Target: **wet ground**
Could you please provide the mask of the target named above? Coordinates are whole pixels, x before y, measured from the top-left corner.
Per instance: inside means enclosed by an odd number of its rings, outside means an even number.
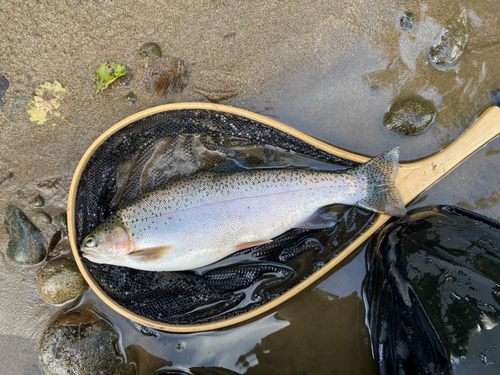
[[[403,160],[411,160],[435,153],[458,137],[483,110],[495,104],[493,91],[499,89],[500,41],[499,3],[495,1],[322,1],[306,2],[264,1],[243,2],[217,1],[66,1],[53,5],[6,0],[0,2],[0,150],[0,222],[9,203],[18,206],[42,231],[47,243],[56,229],[31,201],[38,192],[46,200],[42,210],[52,218],[65,210],[70,180],[78,161],[95,138],[118,121],[138,111],[161,104],[186,101],[217,101],[267,115],[324,141],[349,150],[372,156],[399,145]],[[266,316],[236,328],[201,334],[145,336],[132,324],[97,301],[97,305],[122,332],[121,350],[135,344],[168,362],[166,368],[220,366],[242,373],[325,373],[374,373],[375,369],[370,350],[360,283],[364,276],[364,252],[362,248],[341,267]],[[6,259],[7,233],[2,226],[0,236],[0,364],[10,374],[41,373],[36,350],[40,335],[53,312],[59,310],[44,303],[37,294],[34,281],[39,266],[18,266]],[[413,208],[433,204],[454,204],[500,220],[500,141],[496,139],[415,200]],[[148,90],[144,81],[147,59],[138,53],[142,45],[156,41],[165,56],[182,60],[190,73],[186,89],[160,97]],[[426,99],[437,109],[436,121],[422,134],[410,137],[388,131],[383,124],[384,115],[393,102],[417,96]],[[26,111],[36,88],[44,82],[57,80],[68,90],[58,110],[74,127],[59,119],[40,126],[29,121]],[[120,79],[101,93],[95,94],[93,74],[103,61],[121,62],[131,69],[130,80]],[[448,65],[437,65],[429,55],[432,46],[438,45],[449,25],[459,29],[456,59]],[[404,13],[413,13],[411,27],[400,19]],[[124,99],[131,91],[139,99],[134,102]],[[90,291],[84,299],[97,299]]]

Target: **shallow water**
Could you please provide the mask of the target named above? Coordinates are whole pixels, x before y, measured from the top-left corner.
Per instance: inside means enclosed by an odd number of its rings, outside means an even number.
[[[0,111],[0,196],[0,222],[8,204],[16,204],[32,219],[36,209],[27,202],[37,191],[47,200],[44,209],[52,217],[65,210],[71,176],[81,156],[97,136],[123,118],[138,111],[168,102],[208,101],[200,92],[237,93],[223,103],[262,113],[320,139],[355,152],[372,156],[400,144],[404,161],[430,155],[457,138],[484,109],[494,104],[488,93],[500,87],[497,71],[500,63],[498,1],[347,1],[282,2],[278,1],[231,2],[223,1],[71,1],[50,5],[29,2],[0,0],[0,73],[10,81]],[[241,373],[273,373],[276,367],[297,373],[374,372],[364,320],[364,309],[360,292],[364,271],[362,250],[350,263],[325,277],[319,284],[304,291],[273,312],[249,324],[224,331],[190,335],[162,334],[160,339],[142,336],[129,322],[99,304],[124,334],[124,347],[134,344],[183,368],[195,366],[223,366]],[[55,307],[51,309],[38,298],[34,282],[38,266],[24,267],[9,264],[5,257],[7,237],[3,226],[0,230],[0,339],[3,347],[12,342],[13,349],[1,350],[0,363],[13,374],[39,373],[36,351],[38,338]],[[433,204],[455,204],[499,220],[500,216],[500,173],[500,139],[489,144],[416,199],[412,207]],[[184,60],[190,73],[189,85],[182,93],[158,98],[144,86],[145,60],[137,54],[141,44],[156,41],[167,55]],[[383,115],[393,101],[418,94],[432,102],[438,111],[437,121],[420,136],[407,137],[389,132],[382,124]],[[26,100],[40,83],[58,80],[69,90],[59,110],[75,127],[64,124],[40,126],[28,121]],[[449,22],[456,20],[466,9],[468,38],[463,54],[453,68],[438,70],[426,60],[426,52]],[[134,69],[129,86],[119,81],[96,96],[92,83],[94,71],[104,60],[121,62]],[[404,12],[414,12],[416,22],[412,30],[402,30],[399,19]],[[56,226],[36,222],[48,242]],[[121,99],[132,91],[139,99],[132,105]]]

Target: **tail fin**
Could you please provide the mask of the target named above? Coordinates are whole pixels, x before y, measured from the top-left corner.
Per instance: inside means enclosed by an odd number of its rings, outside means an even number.
[[[352,172],[363,174],[367,179],[368,183],[368,193],[366,198],[358,202],[357,206],[383,214],[400,217],[406,214],[405,206],[401,194],[395,185],[395,180],[399,167],[399,147],[389,151],[385,152],[356,169]]]

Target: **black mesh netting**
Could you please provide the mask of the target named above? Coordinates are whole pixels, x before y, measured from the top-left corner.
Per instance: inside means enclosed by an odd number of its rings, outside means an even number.
[[[237,170],[253,168],[310,168],[332,170],[355,166],[354,162],[336,157],[286,133],[269,126],[238,115],[208,110],[187,109],[162,112],[134,122],[109,137],[97,150],[89,161],[82,175],[78,188],[75,205],[75,218],[78,244],[86,234],[109,215],[134,198],[168,182],[201,170]],[[249,311],[270,301],[297,285],[335,257],[339,252],[372,223],[376,215],[353,207],[337,205],[325,208],[325,214],[334,219],[331,228],[314,230],[294,229],[280,236],[271,243],[242,251],[207,267],[185,272],[150,272],[93,263],[82,259],[90,273],[106,294],[123,307],[139,315],[162,323],[190,325],[218,321]]]

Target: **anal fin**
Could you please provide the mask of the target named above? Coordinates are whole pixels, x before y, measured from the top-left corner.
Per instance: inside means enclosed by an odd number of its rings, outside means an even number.
[[[272,240],[256,240],[258,241],[253,241],[242,243],[238,245],[235,247],[237,250],[241,250],[249,248],[260,245],[266,244],[272,242]]]

